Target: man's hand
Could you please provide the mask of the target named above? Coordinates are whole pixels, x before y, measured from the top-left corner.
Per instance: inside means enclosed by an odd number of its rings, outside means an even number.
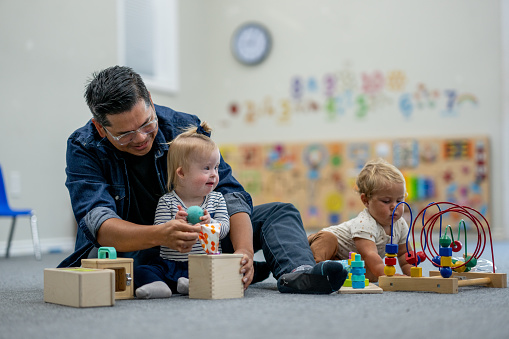
[[[187,221],[174,219],[163,224],[158,225],[161,229],[162,235],[161,240],[161,245],[171,248],[178,251],[182,253],[187,253],[191,251],[192,247],[198,240],[199,234],[201,230],[201,226],[197,225],[191,225],[186,222]]]
[[[254,276],[253,259],[254,255],[253,246],[253,235],[251,221],[249,215],[246,213],[236,213],[230,217],[230,238],[234,248],[235,254],[243,254],[240,271],[244,276],[242,280],[244,284],[246,290],[252,281]]]
[[[246,253],[242,250],[237,250],[239,251],[235,251],[235,254],[242,254],[243,258],[241,260],[241,267],[240,272],[244,275],[242,281],[244,285],[244,289],[247,289],[248,287],[251,283],[253,279],[254,275],[253,258],[252,254],[248,253]]]

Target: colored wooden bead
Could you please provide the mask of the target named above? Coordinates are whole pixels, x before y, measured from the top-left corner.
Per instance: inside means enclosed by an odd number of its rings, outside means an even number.
[[[357,267],[363,267],[365,266],[365,262],[363,261],[353,261],[352,260],[351,265],[352,268]]]
[[[422,277],[422,267],[417,267],[413,266],[415,267],[411,267],[411,277]]]
[[[364,281],[352,281],[352,288],[358,289],[365,288],[365,284]]]
[[[443,235],[439,240],[439,245],[443,247],[449,247],[451,245],[452,241],[452,240],[449,236],[445,235]]]
[[[349,252],[348,266],[349,265],[351,265],[351,262],[355,260],[355,255],[358,253],[354,252]]]
[[[426,260],[426,256],[424,252],[423,251],[419,251],[417,254],[421,260],[421,262],[424,262]]]
[[[417,256],[415,251],[410,251],[412,252],[407,252],[405,255],[406,262],[412,265],[419,265],[421,261],[419,256]]]
[[[343,285],[343,286],[348,287],[352,287],[352,282],[351,278],[352,274],[350,273],[349,272],[348,277],[345,281]]]
[[[397,260],[396,258],[386,257],[385,260],[385,265],[394,266],[397,264]]]
[[[351,276],[352,283],[355,282],[364,282],[365,278],[365,276],[363,275],[352,275],[352,278]]]
[[[452,266],[452,257],[448,256],[442,256],[441,259],[441,266],[445,266],[450,267]]]
[[[441,264],[441,257],[439,256],[435,256],[434,258],[433,256],[432,263],[435,267],[439,267]]]
[[[386,253],[385,256],[388,257],[395,257],[393,258],[397,257],[397,252],[396,254],[392,254]]]
[[[459,252],[462,248],[462,243],[458,240],[457,240],[453,242],[451,246],[453,252]]]
[[[452,248],[450,247],[440,247],[439,251],[439,255],[442,256],[452,256]]]
[[[386,244],[385,252],[391,254],[397,254],[398,252],[398,245],[396,244]]]
[[[351,268],[350,273],[353,275],[364,275],[366,273],[366,269],[364,268],[358,267],[354,267],[356,268]]]
[[[393,266],[385,266],[384,269],[384,274],[387,276],[394,276],[394,275],[396,272],[396,268]]]
[[[455,261],[457,262],[453,263],[452,269],[456,272],[461,273],[465,271],[466,270],[466,266],[465,266],[463,261]],[[462,265],[464,266],[461,266]],[[459,267],[460,266],[462,267]]]
[[[452,271],[451,267],[444,267],[440,268],[440,273],[443,278],[448,278],[452,275]]]
[[[477,260],[476,258],[471,256],[467,256],[466,258],[467,264],[465,265],[469,268],[472,268],[476,266],[477,264]],[[469,262],[467,261],[470,260]],[[471,261],[470,259],[471,257]]]

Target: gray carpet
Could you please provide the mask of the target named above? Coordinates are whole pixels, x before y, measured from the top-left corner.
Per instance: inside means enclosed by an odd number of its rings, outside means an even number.
[[[43,299],[43,268],[55,267],[66,254],[45,254],[40,262],[31,257],[0,258],[0,338],[205,338],[209,339],[220,338],[368,338],[385,337],[438,338],[509,338],[509,288],[497,289],[482,287],[461,287],[458,294],[440,294],[425,292],[387,292],[369,295],[292,295],[278,293],[273,277],[248,288],[243,299],[221,300],[194,300],[182,295],[162,300],[117,300],[114,307],[85,308],[81,309],[45,303]],[[509,269],[509,243],[494,243],[497,272],[507,273]],[[491,253],[486,249],[482,257],[491,260]],[[423,270],[426,275],[432,265],[424,263]]]

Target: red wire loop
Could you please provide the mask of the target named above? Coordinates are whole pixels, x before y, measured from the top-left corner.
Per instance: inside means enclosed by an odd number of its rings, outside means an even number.
[[[469,219],[475,226],[477,230],[477,242],[475,250],[469,259],[461,265],[454,267],[456,268],[464,266],[472,260],[472,258],[479,258],[483,253],[486,246],[486,227],[489,237],[493,267],[493,273],[495,273],[495,264],[492,239],[491,231],[488,222],[484,216],[476,210],[466,206],[462,206],[449,202],[436,202],[430,204],[422,210],[419,213],[411,225],[413,248],[415,252],[415,228],[417,220],[423,215],[427,209],[436,205],[445,205],[450,207],[439,212],[429,217],[422,227],[420,237],[421,244],[427,241],[428,245],[426,247],[429,252],[429,257],[426,253],[426,249],[422,250],[423,255],[429,260],[438,255],[438,254],[433,243],[433,229],[437,221],[443,214],[450,213],[457,213],[462,215]],[[436,267],[444,267],[440,265],[435,264]],[[417,261],[414,265],[417,266]]]

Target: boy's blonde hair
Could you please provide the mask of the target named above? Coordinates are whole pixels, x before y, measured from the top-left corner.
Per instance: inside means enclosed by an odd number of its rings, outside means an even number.
[[[218,148],[214,141],[206,135],[199,132],[200,127],[191,125],[169,143],[169,147],[167,159],[168,175],[168,180],[167,187],[169,191],[175,188],[177,181],[177,169],[181,167],[188,170],[190,163],[203,156],[209,154]],[[212,130],[206,122],[202,122],[200,126],[206,133],[210,133]]]
[[[364,194],[369,200],[374,193],[385,188],[388,183],[401,183],[405,184],[405,180],[403,175],[397,167],[380,158],[378,159],[367,162],[359,174],[356,183],[358,194]]]

